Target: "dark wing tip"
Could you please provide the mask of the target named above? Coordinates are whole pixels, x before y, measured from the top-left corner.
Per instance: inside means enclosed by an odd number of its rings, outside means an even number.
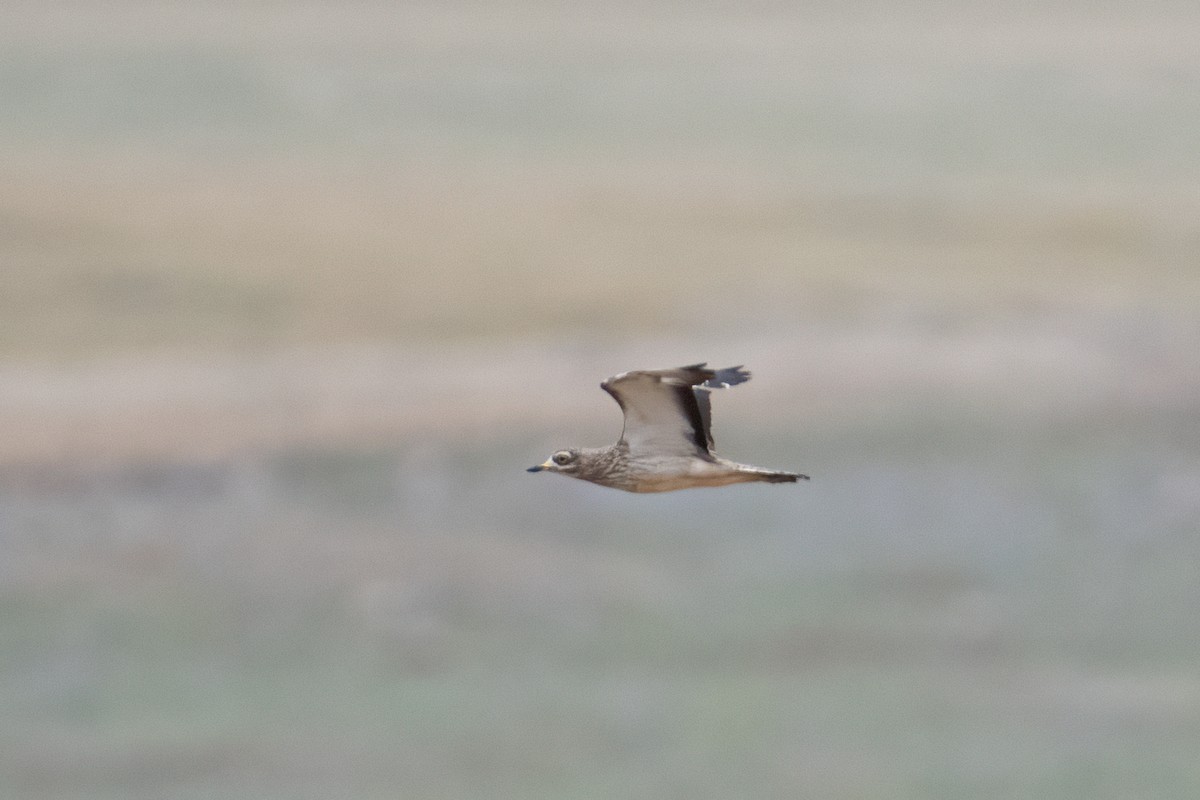
[[[751,378],[751,373],[745,370],[742,365],[712,371],[714,376],[705,381],[702,385],[711,388],[720,388],[737,385],[747,381]]]

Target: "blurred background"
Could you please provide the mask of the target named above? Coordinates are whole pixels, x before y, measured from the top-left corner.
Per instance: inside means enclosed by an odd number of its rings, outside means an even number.
[[[1200,795],[1200,58],[1200,6],[1182,2],[605,3],[9,2],[0,14],[0,795],[25,798],[1188,798]],[[597,384],[611,373],[700,362],[748,365],[756,380],[714,397],[716,445],[727,457],[812,474],[812,483],[634,496],[524,470],[558,447],[613,442],[621,414]]]

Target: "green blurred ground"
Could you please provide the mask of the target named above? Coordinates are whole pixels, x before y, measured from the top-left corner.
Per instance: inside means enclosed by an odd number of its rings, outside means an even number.
[[[0,794],[29,798],[372,797],[1188,798],[1200,791],[1200,594],[1194,571],[1200,552],[1200,185],[1197,11],[1182,3],[1124,7],[1064,2],[998,9],[979,3],[768,6],[377,4],[7,4],[0,17],[0,605]],[[595,385],[614,371],[704,360],[750,365],[756,380],[717,398],[716,442],[727,455],[813,474],[812,484],[635,497],[522,472],[556,445],[601,443],[619,431],[617,410]]]

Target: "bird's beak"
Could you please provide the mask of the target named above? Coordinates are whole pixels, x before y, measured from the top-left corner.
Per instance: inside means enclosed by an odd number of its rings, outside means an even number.
[[[527,468],[527,472],[534,473],[548,469],[552,466],[552,461],[548,460],[540,465]]]

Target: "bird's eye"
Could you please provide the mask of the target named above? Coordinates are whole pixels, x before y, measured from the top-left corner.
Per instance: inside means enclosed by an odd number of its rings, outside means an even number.
[[[565,451],[554,454],[553,459],[554,463],[561,466],[566,464],[573,460],[572,454]]]

